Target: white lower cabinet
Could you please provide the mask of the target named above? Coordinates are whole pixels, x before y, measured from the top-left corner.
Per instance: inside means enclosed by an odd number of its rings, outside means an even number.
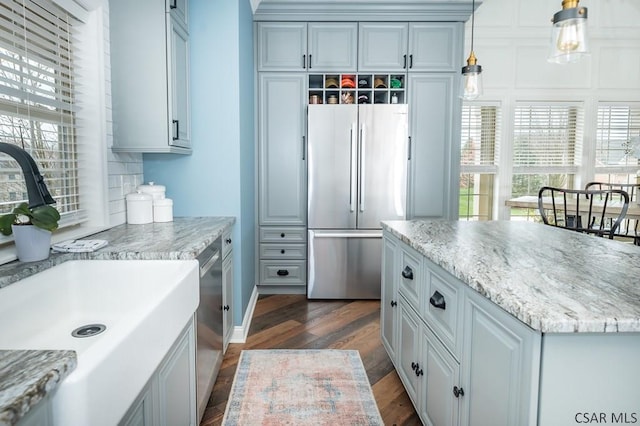
[[[120,423],[121,426],[153,426],[157,425],[168,426],[193,426],[198,424],[196,409],[195,351],[195,324],[192,318],[156,371]]]
[[[465,300],[465,332],[463,349],[464,371],[462,379],[465,394],[462,400],[461,425],[536,425],[536,406],[531,404],[532,394],[537,400],[539,364],[539,356],[533,356],[540,351],[540,335],[471,289],[467,289]],[[534,373],[536,380],[532,380]]]
[[[541,335],[528,327],[427,259],[415,259],[417,252],[400,240],[385,233],[385,248],[383,252],[383,265],[387,268],[394,267],[394,272],[384,272],[382,283],[383,303],[391,303],[383,297],[398,299],[398,313],[396,317],[390,314],[387,305],[381,310],[382,340],[388,343],[390,335],[397,334],[397,346],[395,352],[389,350],[389,344],[384,344],[396,367],[399,376],[423,423],[434,426],[487,426],[536,425]],[[394,296],[387,286],[398,288],[398,297]],[[387,331],[395,326],[394,332]],[[395,324],[388,324],[394,318]]]

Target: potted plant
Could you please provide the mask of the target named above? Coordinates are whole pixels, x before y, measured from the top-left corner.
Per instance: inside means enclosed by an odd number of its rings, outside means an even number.
[[[51,244],[51,235],[52,231],[58,228],[58,222],[60,218],[59,212],[53,207],[49,205],[43,205],[32,208],[25,202],[14,208],[12,212],[0,216],[0,232],[4,235],[11,235],[13,232],[18,258],[21,261],[28,262],[42,260],[48,258]]]

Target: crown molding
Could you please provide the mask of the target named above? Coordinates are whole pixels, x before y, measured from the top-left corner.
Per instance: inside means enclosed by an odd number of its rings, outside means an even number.
[[[471,15],[472,1],[468,0],[351,0],[261,0],[254,13],[254,21],[386,21],[459,21],[466,22]],[[482,2],[476,1],[476,9]]]

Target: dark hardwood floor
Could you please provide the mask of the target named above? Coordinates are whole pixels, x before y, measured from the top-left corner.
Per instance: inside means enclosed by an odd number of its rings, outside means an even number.
[[[277,348],[298,349],[316,349],[325,348],[358,350],[363,362],[385,425],[420,425],[421,423],[380,340],[379,318],[380,316],[379,301],[323,301],[307,300],[305,295],[272,295],[260,297],[256,305],[247,340],[245,344],[230,344],[225,355],[219,374],[200,426],[212,426],[221,424],[240,353],[244,349],[273,349]]]

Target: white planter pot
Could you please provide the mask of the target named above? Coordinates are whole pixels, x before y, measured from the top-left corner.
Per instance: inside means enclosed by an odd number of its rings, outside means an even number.
[[[18,260],[25,262],[32,262],[47,259],[50,253],[51,239],[51,232],[32,225],[12,225],[12,229],[16,248]]]

